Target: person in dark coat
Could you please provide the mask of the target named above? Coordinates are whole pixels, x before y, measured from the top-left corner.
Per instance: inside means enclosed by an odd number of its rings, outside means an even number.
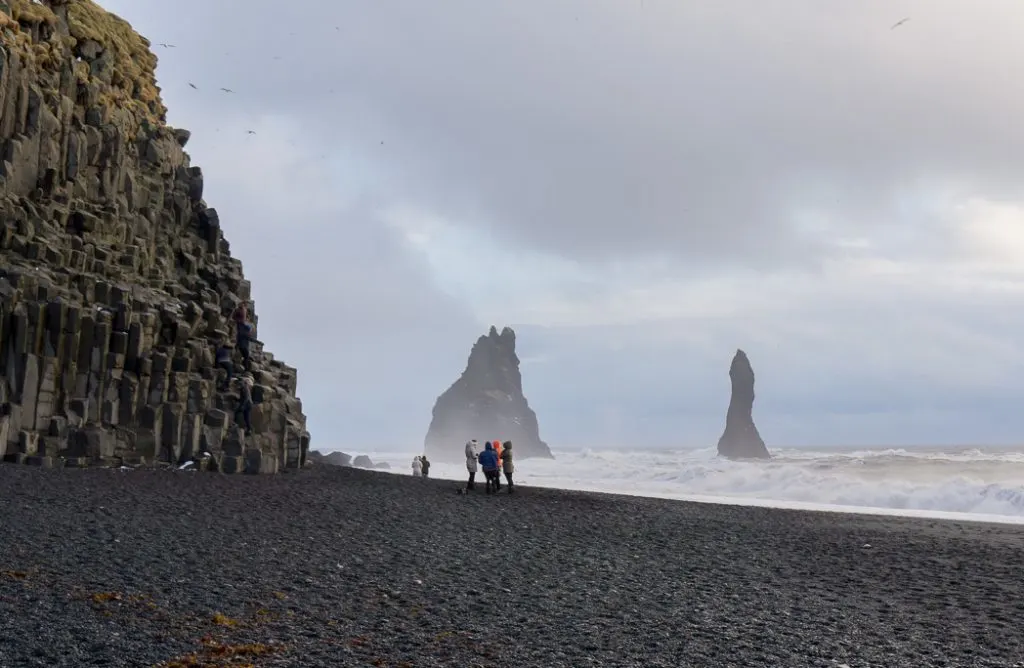
[[[226,373],[226,377],[219,387],[220,391],[229,391],[234,372],[234,366],[232,362],[232,349],[225,340],[221,342],[216,350],[215,357],[215,364],[218,369],[223,369]]]
[[[497,493],[497,488],[499,472],[499,464],[497,456],[492,444],[488,441],[485,446],[485,450],[481,452],[478,459],[486,480],[486,494]]]
[[[514,470],[512,450],[512,444],[510,440],[503,443],[501,455],[501,462],[502,468],[508,487],[508,493],[513,493],[513,482],[512,477]]]
[[[237,325],[236,346],[242,356],[243,364],[244,368],[248,370],[252,367],[250,360],[251,356],[250,345],[255,338],[253,325],[247,322],[242,322]]]

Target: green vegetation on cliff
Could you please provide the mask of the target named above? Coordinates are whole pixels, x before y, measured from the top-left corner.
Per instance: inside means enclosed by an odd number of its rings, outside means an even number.
[[[156,81],[157,56],[152,52],[150,42],[134,30],[128,22],[102,8],[90,0],[53,0],[46,5],[29,0],[8,0],[9,13],[2,12],[3,4],[0,0],[0,41],[5,47],[17,49],[21,56],[39,61],[41,65],[51,65],[62,59],[80,57],[87,54],[102,54],[91,66],[77,60],[74,70],[79,83],[104,87],[98,100],[109,109],[129,109],[134,117],[132,124],[136,127],[142,124],[157,126],[165,124],[166,112]]]

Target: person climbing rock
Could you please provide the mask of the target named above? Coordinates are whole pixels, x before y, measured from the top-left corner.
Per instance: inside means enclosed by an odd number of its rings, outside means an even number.
[[[251,359],[250,342],[255,339],[253,326],[248,322],[243,322],[238,324],[236,338],[236,346],[242,356],[243,365],[246,370],[251,370]]]
[[[421,462],[422,476],[425,478],[429,476],[430,463],[426,455],[420,457]]]
[[[412,472],[414,477],[420,477],[422,473],[422,462],[420,456],[415,456],[412,462]]]
[[[226,340],[222,340],[216,350],[215,357],[215,365],[217,369],[222,369],[226,372],[226,376],[223,382],[219,386],[220,392],[228,391],[234,374],[234,367],[232,361],[232,355],[233,351]]]
[[[499,467],[499,463],[492,443],[488,441],[485,446],[485,450],[478,455],[478,460],[485,476],[486,482],[486,494],[497,493],[497,484]]]
[[[511,441],[506,441],[503,445],[500,458],[504,475],[506,479],[509,494],[513,493],[513,482],[512,477],[514,470],[512,449],[512,445]]]
[[[232,320],[236,325],[240,325],[248,321],[248,303],[244,301],[237,306],[232,315]]]
[[[475,488],[475,478],[478,463],[477,459],[478,455],[477,450],[478,446],[476,438],[466,442],[465,449],[466,465],[468,473],[467,491],[473,491]]]
[[[253,406],[252,390],[254,383],[254,379],[250,374],[246,374],[241,379],[240,399],[236,413],[241,413],[244,420],[246,434],[248,435],[253,433],[251,418],[251,413]]]

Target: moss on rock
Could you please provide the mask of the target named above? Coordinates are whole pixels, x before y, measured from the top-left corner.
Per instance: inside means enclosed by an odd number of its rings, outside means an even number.
[[[7,4],[11,7],[11,17],[20,24],[25,23],[46,24],[51,26],[56,25],[58,18],[48,5],[30,0],[8,0]]]
[[[157,58],[148,39],[137,33],[128,22],[89,0],[6,0],[11,14],[0,11],[0,41],[6,48],[15,48],[30,61],[47,68],[69,63],[73,69],[77,83],[84,86],[99,84],[99,102],[112,110],[120,110],[117,116],[123,118],[135,129],[142,126],[150,128],[165,126],[166,112],[156,81]],[[105,60],[101,67],[92,67],[76,59],[94,42],[93,51]]]

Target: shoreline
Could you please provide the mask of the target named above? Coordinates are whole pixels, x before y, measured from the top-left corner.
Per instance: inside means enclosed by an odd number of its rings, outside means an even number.
[[[0,466],[0,493],[7,503],[0,524],[0,613],[19,622],[0,629],[0,666],[171,666],[189,655],[222,666],[230,656],[257,666],[411,665],[416,666],[831,666],[1008,666],[1024,659],[1024,638],[1016,631],[1024,532],[1012,525],[710,504],[538,487],[520,487],[515,495],[455,494],[455,481],[327,466],[275,476],[231,476],[170,470],[36,469]]]
[[[523,488],[570,491],[702,504],[735,506],[821,513],[833,513],[882,517],[928,519],[1013,526],[1024,525],[1024,515],[1013,515],[906,508],[895,508],[876,506],[833,504],[735,496],[688,494],[665,492],[600,489],[595,486],[577,487],[566,487],[522,484]],[[409,473],[394,466],[389,470],[354,467],[358,470],[376,473],[385,473],[398,476],[414,477]],[[465,484],[465,478],[431,476],[431,480],[442,480],[455,484],[460,483]]]

